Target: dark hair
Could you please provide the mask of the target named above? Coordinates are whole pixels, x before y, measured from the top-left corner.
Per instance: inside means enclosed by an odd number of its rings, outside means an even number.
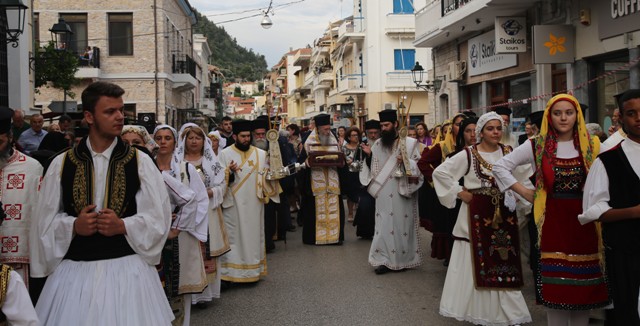
[[[293,136],[298,136],[300,133],[300,127],[296,124],[291,124],[287,126],[287,128],[292,130],[293,132]]]
[[[233,121],[233,120],[232,118],[228,116],[224,116],[222,119],[222,122],[227,121]]]
[[[624,110],[624,104],[625,102],[633,99],[640,98],[640,89],[629,89],[623,93],[619,100],[618,106],[620,110],[620,111],[621,116]]]
[[[418,125],[419,126],[422,125],[425,131],[425,137],[429,137],[428,132],[429,134],[429,129],[427,125],[425,125],[427,124],[423,122],[419,122],[415,124],[416,129]]]
[[[68,122],[72,121],[71,117],[65,114],[60,116],[58,121],[61,122]]]
[[[455,153],[457,153],[463,150],[466,145],[464,137],[464,129],[471,124],[477,124],[478,120],[478,117],[470,117],[462,120],[460,124],[459,130],[455,141],[456,141]]]
[[[358,136],[358,141],[360,141],[361,132],[360,131],[358,127],[354,126],[351,126],[345,133],[345,138],[346,136],[348,140],[351,135],[351,133],[356,132]]]
[[[100,98],[104,96],[112,98],[119,98],[126,92],[121,87],[115,84],[107,82],[102,81],[98,81],[91,84],[83,91],[81,96],[82,102],[83,111],[88,111],[91,113],[95,113],[95,107]]]

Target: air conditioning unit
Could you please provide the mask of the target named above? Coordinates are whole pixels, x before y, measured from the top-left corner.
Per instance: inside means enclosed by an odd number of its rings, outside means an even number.
[[[466,71],[466,62],[464,61],[453,61],[448,64],[449,69],[448,70],[448,81],[457,81],[462,80]]]
[[[395,110],[396,108],[396,104],[391,102],[387,102],[389,103],[384,103],[384,110]]]

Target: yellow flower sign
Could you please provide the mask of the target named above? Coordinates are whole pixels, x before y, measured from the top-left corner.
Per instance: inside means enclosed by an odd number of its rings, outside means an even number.
[[[564,44],[566,40],[566,37],[557,37],[553,34],[549,32],[549,41],[545,42],[544,45],[545,47],[549,48],[549,55],[554,56],[555,56],[557,52],[562,52],[560,53],[566,52],[566,48],[565,48]]]
[[[534,64],[573,63],[575,60],[575,28],[571,25],[535,25],[533,28],[533,40]]]

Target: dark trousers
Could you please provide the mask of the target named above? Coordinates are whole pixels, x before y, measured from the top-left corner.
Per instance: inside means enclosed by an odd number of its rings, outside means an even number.
[[[275,203],[271,201],[265,205],[265,210],[264,214],[265,222],[265,245],[267,250],[271,250],[275,248],[273,237],[277,234],[277,239],[286,241],[286,235],[287,231],[291,226],[291,220],[290,205],[286,194],[282,193],[280,195],[280,203]]]
[[[638,300],[640,285],[640,253],[631,254],[627,252],[623,252],[612,250],[608,248],[605,250],[606,264],[606,271],[614,305],[613,311],[607,313],[607,318],[606,325],[611,325],[640,326],[640,318],[638,312]]]

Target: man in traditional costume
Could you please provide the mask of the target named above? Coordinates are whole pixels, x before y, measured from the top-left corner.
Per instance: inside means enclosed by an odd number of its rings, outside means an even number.
[[[228,187],[222,205],[223,214],[231,250],[220,258],[221,266],[221,280],[240,283],[256,282],[267,273],[264,226],[264,205],[269,199],[279,203],[279,188],[275,182],[265,180],[265,173],[268,167],[266,152],[251,145],[251,121],[243,120],[235,120],[233,124],[234,144],[222,150],[219,159],[222,166],[227,169],[229,174]]]
[[[173,316],[156,270],[171,224],[170,201],[161,175],[150,157],[127,145],[119,138],[124,122],[124,90],[115,84],[104,82],[96,82],[89,85],[82,93],[84,116],[90,127],[89,135],[74,148],[64,152],[54,158],[43,179],[35,216],[39,217],[30,230],[32,270],[33,277],[49,276],[35,307],[42,325],[170,325]]]
[[[583,202],[583,213],[577,217],[583,225],[596,220],[602,223],[602,234],[605,248],[606,272],[613,301],[613,310],[606,315],[608,325],[640,325],[638,302],[640,283],[640,167],[637,163],[640,159],[640,89],[631,89],[622,94],[620,109],[622,126],[627,136],[621,143],[608,151],[600,154],[591,167],[585,184]]]
[[[298,178],[302,196],[301,207],[299,213],[302,217],[303,227],[303,243],[320,245],[331,244],[341,244],[344,240],[344,210],[343,203],[340,197],[341,190],[340,179],[341,168],[334,166],[314,166],[300,172]],[[309,166],[308,155],[314,151],[323,151],[327,153],[336,153],[324,155],[330,160],[336,156],[339,149],[337,139],[331,132],[331,117],[327,114],[320,114],[314,117],[315,127],[304,142],[304,149],[298,161]]]
[[[369,180],[365,170],[361,168],[360,175],[360,179],[361,187],[359,193],[359,200],[353,224],[356,228],[356,235],[365,239],[373,239],[375,228],[375,198],[368,193],[367,189]],[[377,120],[369,120],[365,122],[365,132],[367,141],[361,144],[362,150],[360,154],[364,153],[365,157],[360,159],[364,159],[370,162],[371,160],[371,147],[377,140],[380,136],[380,122]]]
[[[375,231],[369,254],[369,263],[375,267],[376,274],[383,274],[392,270],[398,271],[419,266],[422,261],[421,252],[418,243],[418,227],[419,223],[418,208],[418,190],[424,181],[417,166],[420,155],[417,139],[399,136],[397,114],[395,110],[383,110],[379,114],[382,133],[381,138],[373,144],[371,149],[372,155],[370,164],[364,167],[364,175],[368,174],[368,191],[375,199],[376,210]]]
[[[1,248],[0,253],[0,263],[8,265],[21,276],[28,288],[30,275],[29,270],[30,256],[29,231],[31,227],[33,213],[38,200],[38,189],[43,168],[37,161],[12,147],[11,120],[14,111],[6,107],[0,107],[0,200],[3,204],[1,208],[6,212],[6,220],[0,231]]]

